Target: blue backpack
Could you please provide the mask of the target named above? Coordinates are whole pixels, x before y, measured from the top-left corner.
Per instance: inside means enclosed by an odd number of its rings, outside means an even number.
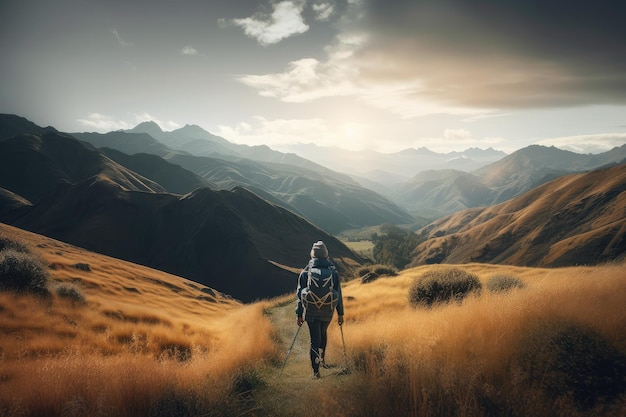
[[[307,285],[301,292],[301,300],[304,307],[310,312],[315,313],[315,312],[332,313],[337,306],[339,297],[338,292],[334,287],[333,278],[334,267],[322,268],[316,267],[309,265]]]

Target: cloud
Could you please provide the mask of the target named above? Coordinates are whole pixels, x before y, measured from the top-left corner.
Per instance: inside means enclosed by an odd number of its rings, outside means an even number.
[[[626,42],[626,26],[619,21],[626,12],[626,3],[611,1],[602,5],[580,0],[573,0],[564,6],[542,0],[487,2],[483,0],[451,0],[444,2],[429,0],[364,0],[349,2],[340,22],[341,32],[327,48],[325,58],[302,57],[289,63],[283,72],[268,74],[248,74],[238,78],[241,82],[259,91],[262,96],[275,98],[285,102],[305,102],[327,97],[351,96],[406,118],[441,113],[459,115],[477,119],[532,108],[557,108],[597,104],[626,105]]]
[[[303,119],[278,119],[270,120],[260,116],[255,116],[251,123],[242,122],[234,126],[220,125],[216,134],[235,143],[254,145],[264,144],[275,149],[284,148],[287,152],[289,147],[297,143],[314,143],[319,146],[337,146],[337,139],[342,138],[339,147],[356,150],[373,144],[359,136],[361,131],[367,130],[367,126],[357,123],[342,123],[335,125],[324,119],[319,118]]]
[[[117,120],[111,116],[99,113],[90,113],[86,119],[77,119],[78,123],[88,128],[95,129],[94,131],[105,132],[131,129],[142,122],[153,121],[159,125],[164,130],[173,130],[181,127],[178,123],[171,121],[164,122],[149,114],[144,112],[145,113],[133,114],[130,115],[130,120]]]
[[[604,134],[582,135],[552,138],[539,141],[538,144],[546,146],[554,146],[562,149],[584,154],[589,153],[595,154],[608,151],[615,147],[619,147],[626,144],[626,133],[608,133]]]
[[[465,141],[473,138],[471,134],[468,130],[464,129],[445,129],[444,132],[444,138],[448,140],[458,140]]]
[[[429,114],[446,113],[468,115],[483,114],[491,110],[466,108],[436,102],[419,96],[425,89],[424,82],[417,78],[402,77],[398,78],[377,79],[370,74],[382,71],[378,67],[386,64],[377,62],[363,62],[359,60],[360,51],[368,46],[369,38],[365,32],[344,33],[337,37],[334,43],[326,48],[327,58],[323,61],[312,58],[305,58],[289,63],[284,72],[280,73],[257,75],[249,74],[238,77],[239,81],[259,91],[260,96],[275,98],[288,103],[302,103],[329,97],[351,96],[375,106],[399,115],[405,119]]]
[[[325,120],[317,118],[307,119],[279,119],[269,120],[260,116],[255,116],[252,123],[242,122],[235,126],[220,125],[216,134],[237,143],[258,144],[265,144],[269,146],[280,144],[286,144],[298,142],[318,141],[332,143],[330,130]]]
[[[359,76],[357,67],[351,65],[350,59],[354,50],[365,41],[357,36],[340,37],[336,44],[328,47],[328,59],[324,62],[314,58],[305,58],[290,62],[284,72],[271,74],[257,75],[250,74],[241,76],[237,79],[242,83],[258,90],[261,96],[276,98],[285,102],[300,103],[315,100],[326,97],[332,97],[356,95],[363,89],[358,85]]]
[[[125,47],[123,48],[128,48],[133,46],[133,44],[124,40],[116,29],[110,29],[110,31],[115,37],[120,46]]]
[[[317,3],[312,5],[312,8],[316,15],[316,20],[325,21],[329,19],[332,15],[334,11],[334,6],[329,3]]]
[[[354,94],[357,88],[346,75],[347,70],[336,66],[332,63],[324,63],[312,58],[291,62],[285,72],[276,74],[258,75],[246,75],[239,78],[241,82],[258,90],[261,96],[277,98],[285,102],[300,103],[327,97],[334,97]]]
[[[244,29],[246,35],[256,40],[262,45],[268,45],[275,44],[294,35],[300,34],[308,31],[309,27],[305,22],[302,15],[305,3],[302,1],[283,1],[272,5],[274,11],[270,14],[260,13],[251,17],[230,20],[231,23]]]
[[[199,56],[201,55],[196,49],[191,46],[186,46],[182,48],[181,53],[182,54],[184,55]]]
[[[626,104],[626,45],[622,40],[626,38],[626,26],[619,22],[626,11],[626,3],[610,1],[599,4],[581,0],[573,0],[564,5],[542,0],[487,2],[483,0],[451,0],[444,2],[428,0],[395,0],[392,8],[388,1],[369,0],[364,2],[363,19],[357,24],[368,30],[372,40],[359,56],[368,71],[362,74],[374,80],[421,80],[423,88],[418,95],[429,100],[458,106],[509,109],[575,106],[589,104]]]

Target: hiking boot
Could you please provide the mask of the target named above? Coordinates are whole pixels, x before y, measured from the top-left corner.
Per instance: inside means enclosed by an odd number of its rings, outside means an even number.
[[[313,378],[316,379],[320,379],[321,377],[320,372],[319,374],[319,370],[318,372],[314,372]]]

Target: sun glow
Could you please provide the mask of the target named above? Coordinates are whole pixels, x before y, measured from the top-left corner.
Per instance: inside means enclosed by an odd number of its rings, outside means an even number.
[[[357,128],[355,124],[353,123],[347,123],[342,126],[342,130],[344,138],[353,139],[357,133]]]

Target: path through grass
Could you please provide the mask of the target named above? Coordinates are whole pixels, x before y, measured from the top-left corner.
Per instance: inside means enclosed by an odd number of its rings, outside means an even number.
[[[335,396],[341,391],[339,388],[346,386],[355,376],[344,374],[345,364],[341,347],[331,346],[329,341],[328,352],[326,359],[331,369],[320,369],[322,377],[314,380],[309,358],[309,336],[306,322],[302,327],[282,373],[281,368],[288,350],[297,330],[296,319],[294,311],[295,303],[290,299],[278,302],[267,309],[267,313],[276,329],[278,341],[282,351],[279,363],[272,367],[262,370],[262,378],[265,384],[255,395],[257,402],[257,413],[250,415],[265,416],[298,416],[316,415],[316,406],[320,401],[325,402],[325,398]],[[329,332],[340,332],[336,322],[329,327]]]

